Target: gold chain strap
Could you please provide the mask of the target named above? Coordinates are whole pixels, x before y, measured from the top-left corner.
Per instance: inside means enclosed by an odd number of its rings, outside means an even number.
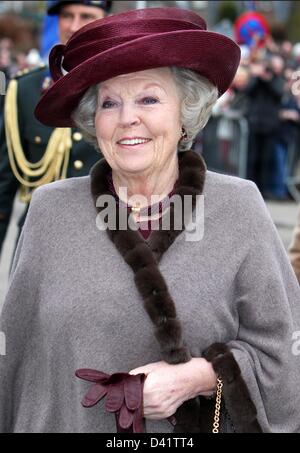
[[[223,383],[221,379],[219,377],[217,380],[217,386],[216,397],[215,408],[214,421],[213,426],[212,433],[219,433],[220,415],[221,404],[222,392]]]

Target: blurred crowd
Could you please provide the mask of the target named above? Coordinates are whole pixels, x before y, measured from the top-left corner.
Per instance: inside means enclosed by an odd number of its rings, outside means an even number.
[[[33,48],[27,52],[18,49],[10,38],[6,37],[0,39],[0,69],[5,75],[8,81],[12,78],[20,71],[27,69],[33,68],[41,62],[41,58],[38,50]]]
[[[20,49],[14,42],[10,37],[2,37],[0,40],[0,70],[5,76],[6,84],[17,74],[21,71],[28,70],[35,67],[42,62],[38,49],[33,48],[28,51]],[[4,96],[0,96],[0,119],[3,112],[4,100]]]
[[[239,69],[231,87],[220,99],[214,109],[214,118],[222,118],[217,127],[216,134],[219,134],[219,141],[224,160],[229,152],[232,126],[228,118],[245,118],[248,124],[247,143],[247,166],[246,177],[254,181],[258,186],[265,199],[287,200],[290,196],[286,184],[287,177],[296,173],[299,163],[300,101],[300,43],[293,44],[285,38],[278,43],[269,35],[263,45],[251,46],[241,45],[242,57]],[[33,68],[42,63],[42,59],[38,50],[34,48],[24,50],[13,37],[5,36],[0,33],[0,70],[5,74],[7,82],[21,71]],[[4,96],[0,96],[0,117],[3,113]],[[221,152],[209,148],[208,153]],[[22,35],[19,32],[19,42],[23,40]],[[207,133],[211,134],[213,129],[207,128]]]
[[[247,178],[253,180],[258,186],[265,199],[285,200],[289,198],[286,182],[288,176],[296,173],[299,159],[300,105],[300,43],[293,44],[286,39],[277,45],[270,36],[264,46],[251,49],[245,45],[241,46],[242,54],[241,63],[236,76],[230,89],[219,100],[214,110],[214,117],[231,118],[245,118],[248,124],[247,151]],[[228,149],[231,141],[230,121],[222,121],[219,125],[221,148],[226,154],[226,144]]]
[[[20,15],[11,13],[0,15],[0,70],[4,72],[9,79],[13,77],[18,71],[32,67],[39,63],[39,51],[35,48],[39,46],[41,33],[40,27],[37,23],[23,19]]]
[[[33,68],[40,64],[41,60],[40,54],[38,49],[40,38],[40,27],[35,23],[25,20],[18,15],[13,13],[0,15],[0,71],[5,74],[6,84],[18,73],[21,71]],[[3,112],[4,96],[0,96],[0,117]]]

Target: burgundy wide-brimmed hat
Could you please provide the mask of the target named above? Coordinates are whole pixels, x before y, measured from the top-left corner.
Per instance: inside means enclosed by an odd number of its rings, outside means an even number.
[[[234,41],[218,33],[207,31],[205,21],[197,14],[191,11],[177,8],[150,8],[146,9],[134,10],[94,21],[77,31],[70,39],[66,45],[59,44],[52,49],[49,57],[51,74],[55,83],[44,94],[36,107],[35,114],[38,120],[47,126],[58,127],[66,127],[73,126],[71,115],[85,92],[91,86],[120,75],[158,67],[175,66],[191,69],[204,76],[217,86],[220,96],[228,89],[235,75],[240,59],[240,48]]]

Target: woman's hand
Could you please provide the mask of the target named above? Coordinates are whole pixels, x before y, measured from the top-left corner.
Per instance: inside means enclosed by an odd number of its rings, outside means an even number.
[[[144,384],[144,417],[151,419],[164,419],[169,417],[175,413],[177,409],[185,401],[193,398],[200,394],[206,396],[214,392],[217,378],[210,363],[202,358],[193,358],[188,362],[183,364],[171,365],[162,361],[143,366],[130,371],[130,374],[144,373],[147,376]]]

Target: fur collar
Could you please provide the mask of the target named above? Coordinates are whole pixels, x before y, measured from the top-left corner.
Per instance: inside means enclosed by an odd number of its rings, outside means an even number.
[[[169,292],[165,281],[158,268],[158,261],[183,230],[175,230],[173,220],[176,214],[172,203],[170,216],[171,230],[158,230],[151,233],[149,241],[145,241],[137,231],[127,230],[108,231],[109,236],[127,263],[133,269],[136,286],[143,299],[145,308],[155,327],[155,335],[160,345],[162,358],[170,363],[186,362],[190,359],[190,355],[182,340],[180,323],[176,316],[176,308]],[[192,151],[188,151],[179,156],[179,177],[175,187],[174,194],[180,196],[184,200],[184,195],[193,195],[193,206],[195,206],[196,196],[202,194],[204,186],[206,167],[202,158]],[[108,174],[110,168],[106,161],[102,160],[94,166],[91,172],[91,189],[95,202],[99,196],[109,193]],[[117,213],[117,226],[119,219]]]
[[[182,218],[183,229],[179,230],[174,228],[174,217],[179,214],[171,203],[170,212],[171,225],[169,230],[157,230],[152,232],[147,242],[139,233],[128,228],[124,230],[107,230],[109,236],[126,262],[132,269],[136,286],[144,303],[144,307],[154,326],[154,334],[160,347],[162,359],[169,363],[174,364],[190,361],[191,356],[188,349],[183,340],[181,325],[177,316],[175,304],[170,294],[164,278],[159,269],[158,263],[163,255],[182,232],[184,228],[184,223]],[[184,195],[192,195],[193,200],[192,207],[195,208],[197,195],[201,195],[204,188],[206,172],[206,167],[202,158],[192,150],[179,154],[179,177],[175,186],[174,195],[179,195],[184,203]],[[175,432],[210,432],[213,421],[214,403],[205,399],[200,406],[200,397],[186,402],[176,411],[176,421]],[[218,375],[222,374],[222,370],[229,369],[229,389],[232,395],[232,362],[234,362],[235,381],[239,387],[242,380],[238,365],[226,345],[213,345],[206,353],[207,360],[211,361],[215,370]],[[111,194],[109,188],[108,175],[111,170],[107,162],[103,159],[91,169],[91,191],[96,205],[99,196]],[[257,432],[251,424],[256,418],[255,408],[248,393],[247,387],[243,380],[242,388],[246,389],[247,397],[252,404],[248,404],[245,419],[242,426],[238,426],[239,432]],[[223,396],[227,393],[226,376],[224,373],[224,385]],[[238,425],[241,421],[238,414],[234,420]],[[119,217],[117,208],[117,225],[119,225]],[[229,363],[228,367],[224,366],[224,360]],[[100,213],[105,208],[97,208]],[[239,415],[239,407],[235,408]],[[224,351],[228,351],[227,357]],[[223,361],[219,361],[222,355]],[[239,404],[243,404],[240,400]]]

